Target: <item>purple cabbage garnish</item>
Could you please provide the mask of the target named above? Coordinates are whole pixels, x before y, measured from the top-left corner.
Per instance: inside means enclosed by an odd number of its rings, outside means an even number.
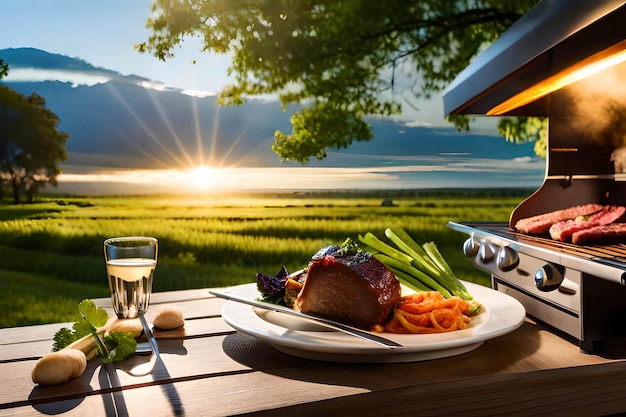
[[[288,279],[289,274],[285,266],[283,265],[278,273],[274,276],[269,276],[259,272],[256,276],[257,280],[257,288],[261,295],[261,300],[267,302],[274,304],[285,305],[284,297],[285,293],[285,285]]]

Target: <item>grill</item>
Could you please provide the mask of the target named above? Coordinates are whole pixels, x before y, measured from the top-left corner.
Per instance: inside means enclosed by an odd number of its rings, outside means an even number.
[[[462,249],[478,268],[490,273],[493,288],[511,295],[523,303],[529,315],[573,337],[585,352],[603,351],[607,341],[626,338],[626,244],[583,246],[554,241],[548,237],[526,235],[515,232],[513,226],[520,219],[582,204],[626,205],[626,24],[626,5],[624,1],[604,0],[542,0],[487,49],[450,84],[443,97],[445,113],[496,116],[536,116],[549,118],[545,179],[541,186],[513,210],[508,223],[475,223],[449,222],[449,228],[470,235]]]

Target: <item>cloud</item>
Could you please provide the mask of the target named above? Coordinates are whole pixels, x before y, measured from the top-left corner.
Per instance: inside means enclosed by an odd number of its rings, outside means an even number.
[[[404,126],[409,127],[432,127],[435,125],[434,124],[429,122],[423,121],[410,121],[412,122],[408,122],[404,123]]]
[[[525,156],[521,157],[513,158],[512,162],[513,161],[515,163],[535,163],[539,161],[540,161],[540,159],[536,157]]]
[[[9,74],[2,80],[6,82],[35,82],[52,81],[69,82],[74,86],[83,85],[92,86],[98,84],[102,84],[110,81],[111,77],[102,74],[81,72],[82,71],[72,71],[53,69],[17,68],[16,68],[10,70]]]
[[[208,97],[215,96],[218,94],[214,92],[203,91],[197,90],[184,90],[180,93],[190,96],[200,98],[204,98]]]
[[[461,163],[451,163],[442,158],[435,163],[424,165],[420,164],[345,168],[341,167],[274,167],[252,168],[215,168],[203,167],[180,170],[174,169],[155,170],[141,169],[124,169],[71,167],[58,177],[59,186],[49,192],[103,194],[114,192],[120,194],[147,194],[168,193],[185,194],[201,192],[273,191],[299,190],[417,188],[442,187],[485,186],[484,181],[477,180],[477,175],[490,177],[493,186],[511,185],[512,180],[523,186],[538,186],[543,178],[544,161],[538,159],[530,161],[519,158],[511,161],[484,159]]]
[[[137,85],[144,88],[161,92],[166,91],[176,91],[193,97],[203,98],[216,95],[215,93],[195,90],[181,90],[177,88],[167,86],[164,82],[155,81],[135,76],[126,76],[110,71],[90,70],[84,71],[78,70],[56,69],[26,68],[19,67],[10,70],[8,75],[2,80],[6,82],[34,82],[55,81],[72,84],[73,87],[82,86],[86,86],[90,87],[99,84],[104,84],[110,81],[116,81],[124,83]]]
[[[138,85],[144,88],[159,91],[165,91],[169,89],[164,83],[155,81],[147,80],[142,80],[135,83]]]

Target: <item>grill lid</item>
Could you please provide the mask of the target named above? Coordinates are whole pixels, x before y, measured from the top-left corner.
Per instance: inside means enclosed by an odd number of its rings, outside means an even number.
[[[620,0],[542,0],[469,65],[447,88],[443,96],[445,114],[471,114],[549,116],[545,98],[555,87],[555,82],[567,75],[572,77],[572,71],[606,59],[626,59],[626,3]],[[514,103],[506,103],[513,98]],[[522,97],[515,97],[522,92]]]

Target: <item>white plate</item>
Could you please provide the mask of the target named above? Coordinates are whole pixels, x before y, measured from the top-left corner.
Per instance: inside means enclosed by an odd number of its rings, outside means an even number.
[[[369,342],[343,333],[332,331],[321,331],[317,326],[301,330],[301,320],[287,316],[277,325],[275,313],[266,321],[251,306],[228,300],[222,308],[222,316],[226,323],[237,330],[268,342],[276,349],[287,354],[304,358],[340,362],[375,362],[382,363],[419,361],[453,356],[468,352],[477,348],[486,340],[500,336],[515,330],[523,323],[526,313],[523,306],[514,298],[486,287],[464,281],[468,290],[482,305],[481,313],[473,318],[469,328],[448,333],[430,334],[400,334],[382,333],[381,335],[402,344],[405,348],[395,349],[385,349]],[[229,293],[255,301],[261,296],[253,283],[230,288]]]

